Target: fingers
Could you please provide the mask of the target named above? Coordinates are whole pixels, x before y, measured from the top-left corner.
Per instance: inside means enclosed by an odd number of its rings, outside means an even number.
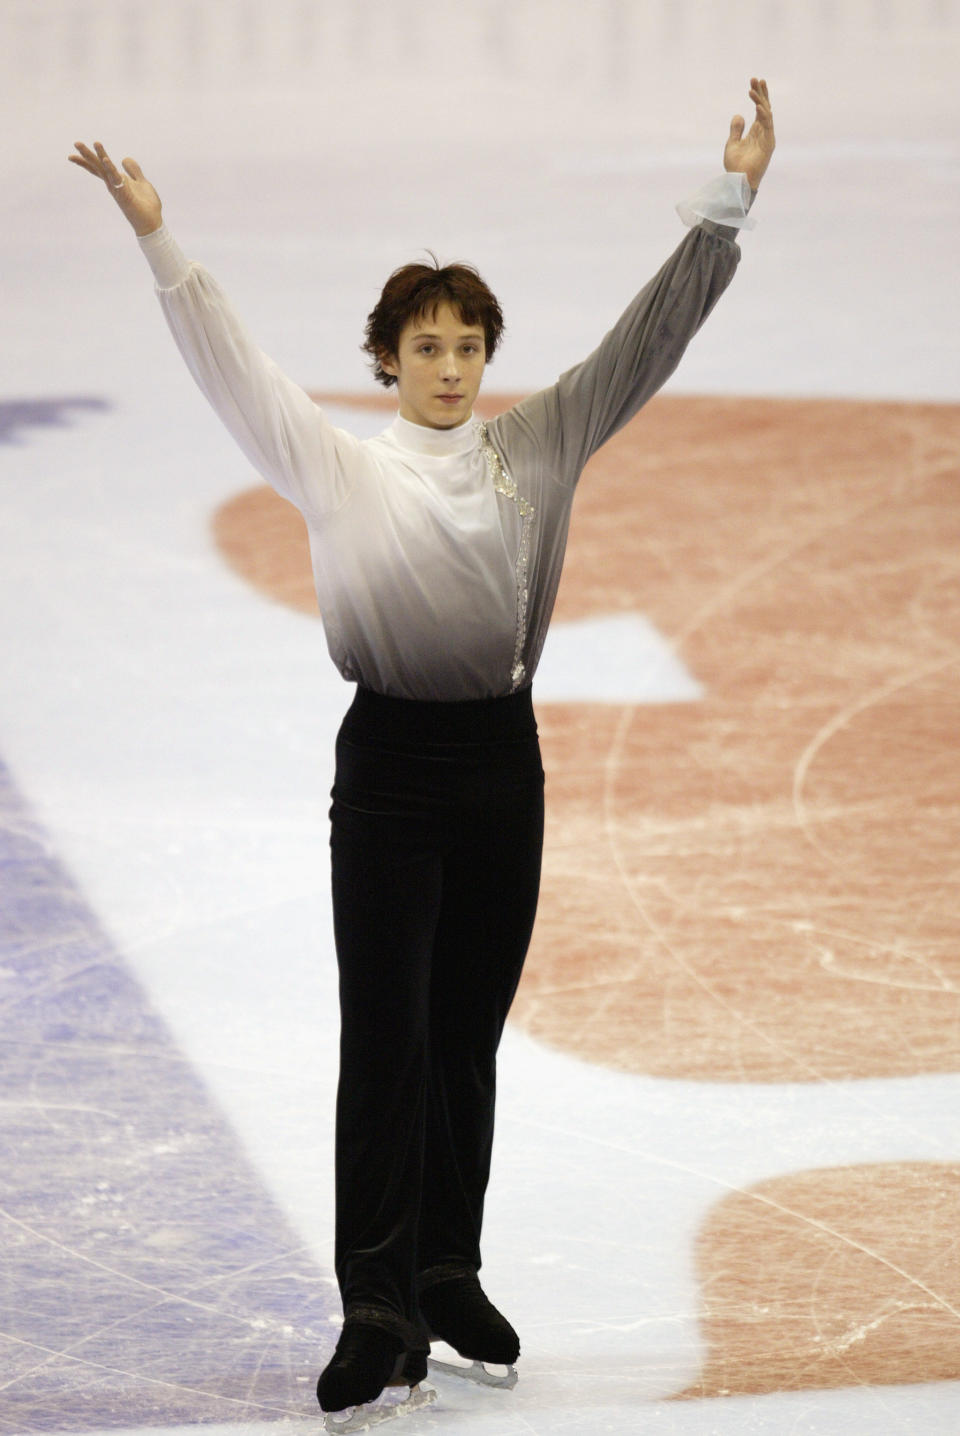
[[[756,107],[758,119],[768,122],[772,119],[772,110],[767,83],[764,79],[753,77],[750,82],[749,97]]]
[[[77,154],[68,156],[71,160],[99,178],[103,179],[107,178],[104,162],[107,153],[99,143],[92,149],[82,142],[76,142],[75,147]]]
[[[97,142],[94,147],[101,165],[104,181],[113,189],[121,189],[125,183],[126,177],[116,166],[101,143]]]
[[[117,190],[123,188],[127,177],[117,169],[101,142],[95,142],[92,149],[82,142],[75,142],[76,153],[68,156],[71,161],[103,181],[110,189]],[[125,166],[133,179],[141,177],[135,162],[125,161]],[[130,167],[131,162],[138,173],[135,177]]]
[[[729,140],[733,142],[737,142],[742,138],[745,126],[745,121],[742,115],[737,114],[732,117],[730,125]]]
[[[75,148],[77,152],[68,156],[69,160],[102,180],[103,176],[97,157],[89,147],[81,142],[75,142]]]

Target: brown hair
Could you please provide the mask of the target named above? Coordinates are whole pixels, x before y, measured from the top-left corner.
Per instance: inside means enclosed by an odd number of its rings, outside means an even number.
[[[380,360],[396,356],[402,331],[408,322],[423,317],[432,318],[441,305],[448,305],[456,311],[464,324],[482,327],[484,331],[486,361],[490,362],[501,338],[504,326],[502,311],[496,298],[474,267],[459,262],[441,267],[436,257],[429,251],[433,264],[410,263],[395,270],[385,284],[377,304],[368,316],[362,350],[370,356],[375,380],[388,387],[396,384],[396,376],[385,373]]]

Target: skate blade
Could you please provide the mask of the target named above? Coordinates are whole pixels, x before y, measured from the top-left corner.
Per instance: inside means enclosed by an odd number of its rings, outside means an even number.
[[[511,1390],[518,1384],[518,1374],[514,1366],[498,1366],[477,1361],[459,1363],[437,1358],[431,1355],[428,1361],[428,1366],[433,1373],[451,1375],[489,1387]]]
[[[427,1406],[437,1400],[437,1390],[426,1382],[411,1388],[408,1395],[404,1400],[393,1402],[382,1402],[354,1408],[346,1413],[324,1413],[324,1427],[326,1431],[344,1436],[348,1433],[367,1431],[386,1422]]]

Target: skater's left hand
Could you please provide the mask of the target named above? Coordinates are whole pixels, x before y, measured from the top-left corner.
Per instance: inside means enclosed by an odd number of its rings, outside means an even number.
[[[748,132],[744,135],[745,121],[742,115],[735,115],[731,121],[729,137],[724,150],[724,166],[727,171],[746,173],[751,190],[756,190],[768,166],[775,147],[775,140],[772,111],[766,80],[753,78],[750,83],[749,95],[756,107],[756,117]]]

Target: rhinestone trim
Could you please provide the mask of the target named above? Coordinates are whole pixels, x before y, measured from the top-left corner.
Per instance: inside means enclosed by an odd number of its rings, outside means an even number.
[[[526,672],[523,656],[527,627],[528,590],[528,570],[532,524],[536,510],[519,492],[515,480],[507,472],[498,453],[488,435],[486,423],[480,420],[475,426],[494,490],[505,497],[516,503],[521,520],[521,532],[515,568],[517,601],[515,646],[511,674],[511,691],[516,691],[522,682]]]

